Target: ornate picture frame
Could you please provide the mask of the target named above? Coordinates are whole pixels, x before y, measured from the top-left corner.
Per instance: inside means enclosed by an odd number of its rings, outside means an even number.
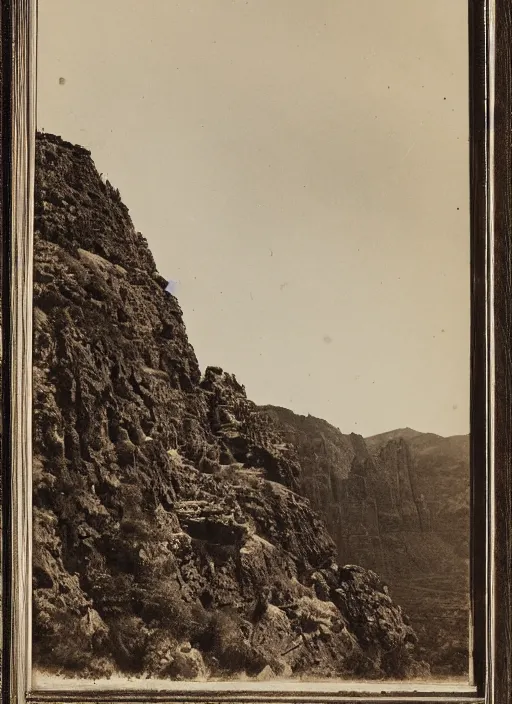
[[[210,691],[198,688],[167,692],[90,691],[30,692],[31,554],[32,350],[32,264],[34,204],[37,9],[35,0],[5,0],[1,9],[1,148],[2,322],[2,603],[3,611],[2,702],[175,702],[356,701],[383,699],[387,702],[455,701],[506,704],[512,701],[512,360],[512,242],[512,3],[508,0],[469,0],[469,29],[470,121],[472,330],[471,335],[471,571],[473,684],[466,689],[417,687],[398,690],[380,684],[353,692],[338,689],[322,692],[307,691]]]

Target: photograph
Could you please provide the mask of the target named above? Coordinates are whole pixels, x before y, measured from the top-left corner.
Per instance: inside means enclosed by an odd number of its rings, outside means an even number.
[[[33,263],[31,623],[31,671],[34,690],[96,688],[323,688],[353,683],[425,683],[467,686],[473,683],[470,617],[470,474],[471,283],[468,0],[152,0],[149,4],[130,0],[41,0],[38,9]]]

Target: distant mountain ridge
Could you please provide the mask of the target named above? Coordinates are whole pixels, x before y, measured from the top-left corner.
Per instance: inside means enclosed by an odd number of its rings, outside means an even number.
[[[382,441],[400,438],[407,440],[411,440],[422,435],[436,435],[436,437],[442,437],[442,436],[432,433],[421,432],[409,427],[405,427],[372,435],[373,436],[365,436],[365,440],[370,444],[384,442]]]
[[[367,438],[354,434],[344,434],[326,421],[310,416],[301,416],[281,407],[265,406],[261,408],[280,426],[288,442],[296,449],[302,473],[298,480],[300,489],[324,520],[337,547],[339,560],[343,563],[356,561],[365,567],[379,572],[390,585],[404,607],[421,638],[437,662],[440,673],[446,673],[442,661],[449,646],[453,663],[453,672],[467,667],[468,627],[469,495],[469,436],[444,437],[407,428],[394,430]],[[440,586],[426,596],[423,590],[429,581]]]

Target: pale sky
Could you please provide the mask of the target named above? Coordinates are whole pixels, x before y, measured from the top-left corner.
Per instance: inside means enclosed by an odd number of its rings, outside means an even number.
[[[178,282],[177,292],[190,339],[202,368],[215,364],[236,375],[254,402],[280,405],[325,419],[344,431],[369,435],[405,426],[446,435],[469,432],[469,197],[467,51],[467,0],[146,0],[39,0],[38,127],[90,148],[98,169],[119,189],[137,228],[147,239],[161,274]]]

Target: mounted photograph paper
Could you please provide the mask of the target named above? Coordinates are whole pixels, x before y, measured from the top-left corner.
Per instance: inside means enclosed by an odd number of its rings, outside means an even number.
[[[33,273],[32,520],[30,665],[33,690],[165,689],[187,691],[358,691],[427,687],[469,691],[473,681],[470,617],[470,275],[468,9],[466,0],[189,0],[180,2],[117,0],[41,0],[38,11]]]

